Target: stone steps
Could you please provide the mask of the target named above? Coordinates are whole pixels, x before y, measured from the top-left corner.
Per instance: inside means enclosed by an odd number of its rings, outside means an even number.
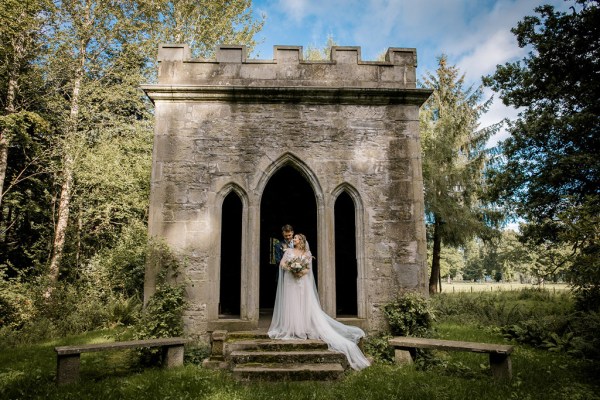
[[[253,339],[246,339],[244,340],[228,341],[225,346],[225,350],[226,354],[236,351],[246,350],[251,351],[283,351],[306,350],[320,350],[327,349],[327,345],[323,342],[319,340],[283,340],[261,339],[251,340]]]
[[[258,332],[228,332],[223,345],[223,355],[235,378],[244,381],[260,380],[265,381],[294,380],[332,380],[337,379],[344,373],[348,366],[345,356],[328,350],[326,343],[319,340],[274,340],[269,338],[266,332]]]
[[[284,364],[303,363],[312,363],[316,364],[327,363],[337,363],[345,367],[346,361],[345,355],[327,350],[290,350],[288,351],[235,351],[230,353],[229,358],[233,364],[248,364],[263,363],[267,364],[280,363]]]
[[[337,363],[294,363],[290,364],[282,363],[274,364],[245,364],[235,365],[232,370],[234,377],[243,381],[251,381],[258,380],[269,381],[292,380],[334,380],[339,378],[345,371],[341,364]]]

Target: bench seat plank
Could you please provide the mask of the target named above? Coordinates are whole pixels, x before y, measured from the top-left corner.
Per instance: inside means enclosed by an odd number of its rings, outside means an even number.
[[[58,355],[76,354],[86,352],[104,351],[114,349],[122,349],[133,348],[148,347],[169,346],[182,345],[188,342],[188,339],[180,338],[162,338],[160,339],[153,339],[137,340],[117,342],[109,342],[92,344],[65,346],[61,346],[55,347],[55,350]]]
[[[481,343],[458,341],[436,339],[432,339],[412,337],[395,337],[390,339],[389,340],[389,344],[395,347],[404,348],[419,348],[434,349],[452,351],[467,351],[485,353],[511,354],[513,350],[513,346],[508,345]]]
[[[482,343],[458,341],[410,337],[394,337],[388,340],[388,343],[395,348],[395,358],[397,364],[408,364],[413,362],[416,348],[433,349],[444,351],[465,351],[489,354],[490,368],[495,379],[500,380],[510,380],[512,377],[512,365],[510,357],[513,350],[513,346],[507,345]]]
[[[80,359],[81,352],[93,352],[126,349],[131,348],[162,347],[162,366],[168,368],[183,365],[184,353],[184,345],[190,340],[182,338],[161,338],[159,339],[151,339],[101,343],[69,346],[58,346],[54,348],[57,354],[57,384],[60,385],[70,383],[77,381],[79,375]]]

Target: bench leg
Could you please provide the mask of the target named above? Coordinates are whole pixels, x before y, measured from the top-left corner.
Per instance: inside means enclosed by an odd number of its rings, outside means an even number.
[[[57,384],[59,385],[76,382],[78,379],[79,373],[80,359],[80,355],[78,352],[77,354],[61,355],[57,355]]]
[[[410,350],[402,349],[395,349],[395,363],[398,365],[412,364],[413,362],[413,355]]]
[[[490,353],[490,365],[492,373],[495,379],[500,380],[511,380],[512,376],[512,367],[510,355]]]
[[[162,358],[162,367],[169,368],[183,365],[184,355],[184,345],[175,345],[173,346],[164,346],[162,350],[163,351]]]

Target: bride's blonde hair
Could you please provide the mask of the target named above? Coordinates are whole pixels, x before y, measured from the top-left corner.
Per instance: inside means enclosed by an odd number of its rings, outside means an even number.
[[[301,246],[300,250],[304,251],[308,250],[306,248],[306,241],[307,243],[306,236],[304,234],[299,233],[299,234],[295,235],[301,238]]]

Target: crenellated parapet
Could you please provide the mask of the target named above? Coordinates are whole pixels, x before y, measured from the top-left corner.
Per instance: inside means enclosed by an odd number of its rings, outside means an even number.
[[[330,102],[353,103],[367,99],[374,104],[421,104],[428,93],[416,88],[416,50],[412,48],[388,48],[384,61],[362,61],[360,47],[332,47],[329,60],[303,60],[303,46],[274,46],[273,60],[248,59],[246,45],[219,45],[215,52],[215,59],[193,59],[188,44],[164,44],[159,47],[158,57],[159,65],[158,84],[143,87],[153,100],[220,100],[253,101],[257,96],[262,99],[269,98],[275,101],[291,101]]]
[[[277,86],[284,80],[286,86],[294,85],[301,86],[330,86],[334,83],[350,87],[393,87],[416,88],[416,48],[388,48],[384,61],[362,61],[360,47],[346,47],[336,46],[332,47],[329,60],[315,61],[303,59],[303,46],[274,46],[274,58],[270,60],[251,59],[247,58],[247,47],[240,45],[219,45],[216,50],[215,59],[192,59],[189,46],[184,44],[162,44],[159,49],[158,57],[161,67],[158,83],[181,83],[198,84],[204,81],[226,80],[230,83],[246,85],[259,80],[262,87],[271,82],[271,86]],[[187,74],[173,74],[172,68],[176,62]]]

